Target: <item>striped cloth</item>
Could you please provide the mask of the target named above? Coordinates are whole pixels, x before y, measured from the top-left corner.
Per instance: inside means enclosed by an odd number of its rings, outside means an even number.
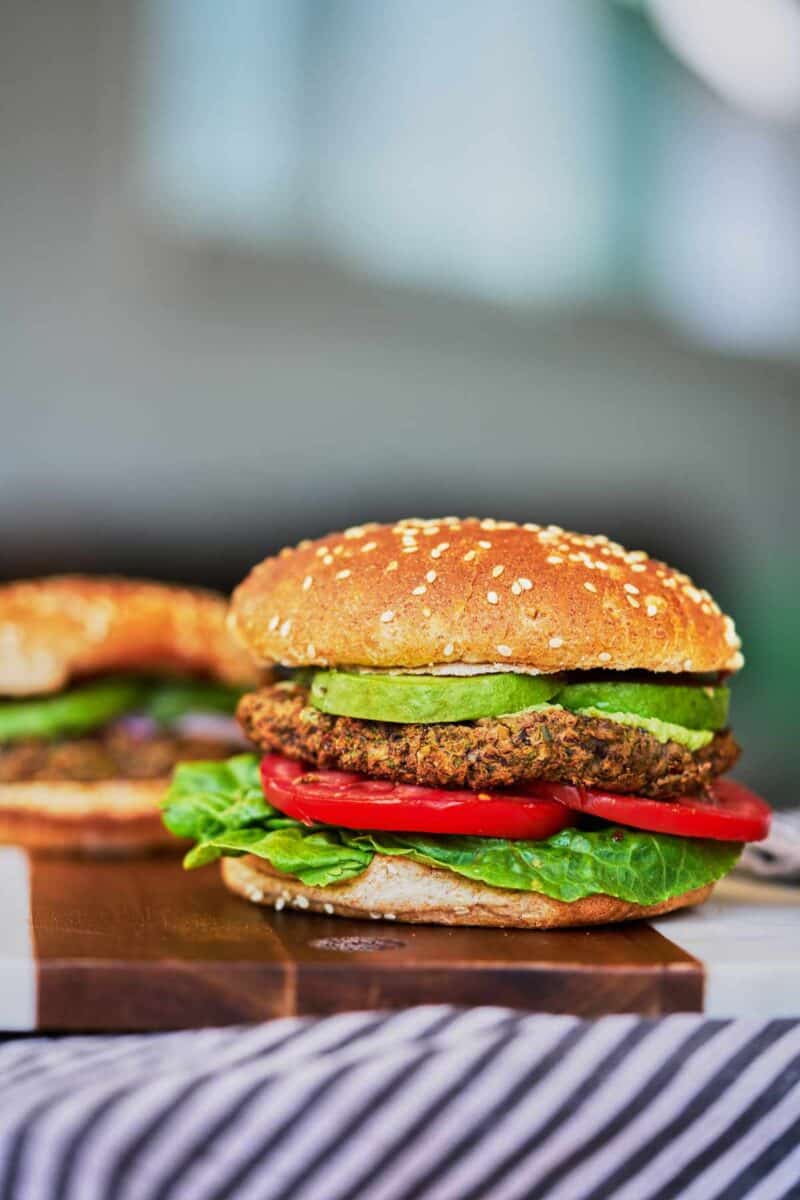
[[[800,1020],[725,1021],[684,1014],[666,1018],[610,1017],[591,1022],[569,1017],[520,1015],[503,1009],[422,1007],[391,1014],[347,1014],[321,1019],[288,1019],[249,1028],[135,1036],[16,1040],[0,1046],[0,1196],[7,1200],[207,1200],[229,1196],[238,1200],[534,1200],[540,1196],[565,1200],[768,1200],[800,1196]]]

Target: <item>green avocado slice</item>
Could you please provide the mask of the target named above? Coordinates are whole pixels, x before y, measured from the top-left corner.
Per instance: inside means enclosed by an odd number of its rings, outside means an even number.
[[[243,690],[210,681],[196,680],[176,680],[150,685],[150,694],[141,711],[162,724],[167,724],[190,712],[233,714]]]
[[[107,679],[77,687],[57,695],[29,700],[0,702],[0,743],[30,738],[53,738],[68,734],[80,734],[103,725],[140,705],[146,697],[151,686],[141,680],[119,679]]]
[[[324,712],[367,720],[420,724],[461,721],[508,714],[545,702],[554,696],[563,682],[559,676],[532,676],[509,673],[489,674],[470,676],[376,675],[337,671],[318,671],[313,677],[309,696],[313,705]]]
[[[591,709],[600,714],[614,714],[627,713],[683,727],[692,730],[720,730],[726,727],[728,718],[729,688],[722,687],[689,686],[639,682],[616,682],[588,681],[584,683],[572,683],[562,688],[557,697],[558,703],[573,711]]]

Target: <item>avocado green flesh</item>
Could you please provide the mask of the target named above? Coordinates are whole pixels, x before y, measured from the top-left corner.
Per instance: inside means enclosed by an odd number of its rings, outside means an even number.
[[[313,676],[310,692],[311,702],[323,712],[362,719],[402,723],[426,724],[470,720],[507,714],[545,702],[555,695],[562,682],[558,676],[529,676],[513,674],[490,674],[467,677],[408,675],[372,675],[333,671],[320,671]]]
[[[225,685],[202,681],[166,681],[153,687],[142,711],[161,723],[166,724],[190,712],[233,714],[242,691]]]
[[[710,743],[714,732],[727,726],[728,688],[617,681],[613,682],[593,681],[565,684],[562,677],[491,674],[462,677],[413,675],[373,675],[339,671],[316,671],[310,685],[310,700],[319,710],[332,714],[368,720],[421,724],[474,720],[484,717],[505,716],[554,704],[585,716],[608,719],[647,730],[662,742],[675,741],[694,751]]]
[[[675,742],[694,752],[706,746],[713,740],[714,734],[711,730],[696,730],[674,723],[624,712],[608,712],[592,707],[573,710],[578,715],[609,720],[628,726],[642,729],[654,736],[660,743]]]
[[[84,685],[54,696],[29,700],[0,702],[0,743],[29,738],[52,739],[66,734],[75,735],[83,733],[107,723],[143,704],[148,692],[148,685],[140,680],[107,680],[100,682]]]
[[[558,692],[558,703],[572,712],[592,708],[600,715],[627,713],[693,730],[717,731],[726,728],[728,717],[729,690],[725,687],[689,686],[640,682],[616,682],[588,681],[568,684]]]
[[[52,739],[67,736],[77,736],[99,728],[128,713],[138,712],[166,725],[189,712],[210,712],[233,713],[240,694],[240,690],[202,681],[161,681],[128,678],[124,679],[106,679],[78,686],[57,695],[19,701],[0,701],[0,744],[28,738]]]

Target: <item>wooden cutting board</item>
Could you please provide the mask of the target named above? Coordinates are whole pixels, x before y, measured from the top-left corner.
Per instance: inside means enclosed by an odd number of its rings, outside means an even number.
[[[800,1012],[800,891],[732,880],[720,887],[713,901],[701,908],[657,920],[590,930],[512,931],[401,925],[275,911],[248,904],[223,889],[216,867],[185,873],[176,859],[106,862],[30,858],[17,849],[0,848],[0,1029],[64,1031],[161,1030],[256,1021],[280,1016],[437,1003],[506,1005],[526,1010],[595,1016],[607,1013],[659,1014],[705,1010],[721,1014],[780,1015]]]
[[[424,1003],[489,1004],[592,1016],[612,1012],[664,1013],[702,1008],[702,964],[644,922],[602,929],[543,932],[391,925],[255,907],[230,894],[222,885],[216,867],[185,873],[174,858],[104,863],[29,857],[14,849],[0,850],[0,902],[4,916],[0,938],[0,1028],[83,1031],[172,1029],[253,1021],[294,1014],[320,1014],[360,1008],[392,1008]]]

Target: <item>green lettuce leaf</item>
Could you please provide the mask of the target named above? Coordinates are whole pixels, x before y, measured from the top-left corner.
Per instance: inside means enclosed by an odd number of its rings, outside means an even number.
[[[536,892],[568,903],[600,892],[643,905],[650,905],[718,880],[733,867],[741,850],[740,844],[669,836],[604,824],[592,829],[567,829],[541,842],[447,835],[401,834],[355,831],[325,826],[307,826],[283,815],[265,800],[261,788],[258,757],[242,754],[225,762],[191,763],[178,766],[164,804],[164,824],[178,836],[192,838],[198,843],[183,860],[186,867],[198,867],[225,855],[253,854],[268,860],[274,868],[309,885],[328,886],[362,874],[376,854],[405,856],[430,867],[449,871],[494,887]]]
[[[341,837],[360,847],[370,847],[380,854],[408,856],[418,863],[448,870],[495,887],[537,892],[568,903],[600,892],[642,905],[654,904],[719,879],[733,868],[742,848],[736,843],[678,837],[609,825],[594,830],[566,829],[544,841],[525,841],[449,835],[393,834],[372,832],[355,834],[341,831]]]

